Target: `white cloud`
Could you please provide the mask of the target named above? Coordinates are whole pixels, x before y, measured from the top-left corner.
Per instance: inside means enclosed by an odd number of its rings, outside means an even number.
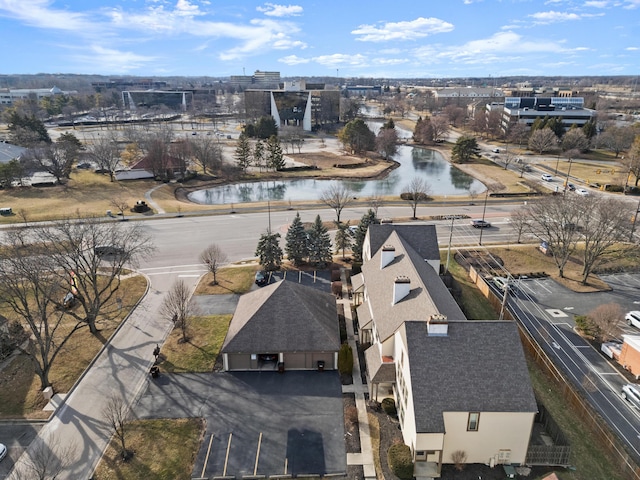
[[[600,1],[598,0],[594,0],[592,1],[586,1],[584,4],[585,7],[598,8],[605,8],[607,7],[609,2],[605,0]]]
[[[283,57],[277,60],[280,62],[289,65],[293,65],[306,64],[310,62],[310,59],[304,58],[299,57],[295,55],[288,55],[290,56]]]
[[[303,7],[296,5],[281,5],[270,3],[265,3],[265,7],[257,7],[256,9],[262,13],[268,16],[278,17],[297,16],[301,15],[303,12]]]
[[[629,47],[625,48],[625,50],[630,51],[636,51],[640,50],[640,48],[638,47]]]
[[[377,25],[362,25],[350,33],[360,37],[355,38],[360,41],[380,42],[385,41],[412,40],[425,37],[434,34],[452,31],[454,27],[452,24],[437,18],[425,18],[421,17],[411,21],[397,22],[389,22]]]
[[[563,42],[539,40],[524,40],[521,35],[510,32],[499,32],[488,38],[471,41],[459,46],[432,45],[419,48],[415,50],[416,57],[426,63],[436,63],[442,61],[453,61],[466,64],[486,64],[512,62],[523,59],[525,55],[541,53],[566,53],[567,49],[562,46]]]
[[[88,47],[88,53],[74,54],[71,58],[82,64],[84,71],[105,72],[130,72],[145,67],[149,64],[158,60],[158,57],[140,55],[129,51],[125,51],[107,48],[97,45],[92,45]],[[81,49],[83,53],[87,51],[87,47],[83,46]]]
[[[178,0],[176,6],[175,11],[177,15],[190,16],[203,15],[198,6],[191,3],[187,0]]]
[[[4,16],[20,20],[32,27],[70,31],[81,31],[91,28],[95,28],[98,26],[93,24],[87,15],[66,10],[49,8],[52,2],[48,0],[24,0],[20,1],[12,0],[0,0],[0,10],[4,11]]]
[[[353,55],[341,54],[333,54],[331,55],[325,55],[314,57],[312,60],[326,67],[333,68],[344,66],[361,67],[369,65],[366,57],[360,54]]]
[[[579,14],[553,11],[547,12],[540,12],[529,15],[529,17],[534,18],[537,24],[545,24],[579,20],[581,18]]]

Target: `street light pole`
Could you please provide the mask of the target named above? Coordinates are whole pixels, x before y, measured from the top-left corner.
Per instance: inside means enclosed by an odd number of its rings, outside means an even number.
[[[452,240],[453,229],[455,217],[455,215],[452,215],[451,221],[450,232],[449,241],[448,243],[447,256],[445,268],[444,274],[448,273],[448,269],[450,261],[450,256]]]
[[[485,227],[484,225],[486,210],[489,192],[489,188],[487,188],[484,202],[482,218],[482,224],[480,229],[479,244],[481,247],[482,245],[482,240],[483,232]]]
[[[566,197],[566,193],[568,189],[569,184],[569,180],[570,172],[572,164],[572,158],[569,158],[569,165],[566,178],[565,184],[564,186],[563,197]]]

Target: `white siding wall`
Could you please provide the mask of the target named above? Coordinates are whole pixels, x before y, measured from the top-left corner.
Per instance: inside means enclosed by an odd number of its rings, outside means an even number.
[[[445,432],[443,462],[452,464],[451,455],[455,450],[464,450],[467,455],[467,463],[489,463],[493,457],[498,464],[498,456],[501,450],[510,450],[510,459],[508,463],[517,464],[524,463],[534,420],[535,413],[489,412],[480,412],[478,431],[472,432],[467,431],[468,412],[444,412]]]

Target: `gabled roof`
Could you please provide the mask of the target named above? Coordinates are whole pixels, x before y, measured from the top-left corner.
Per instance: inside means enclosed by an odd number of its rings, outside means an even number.
[[[537,412],[537,405],[532,388],[516,323],[511,321],[469,321],[449,322],[447,336],[428,336],[426,322],[412,321],[404,324],[400,333],[407,348],[417,432],[428,433],[444,432],[443,412]]]
[[[381,244],[393,246],[395,250],[395,259],[383,268],[380,268],[381,262],[380,257],[382,253],[380,248],[362,268],[366,284],[367,296],[380,341],[386,341],[405,321],[414,320],[426,321],[431,315],[441,314],[446,315],[449,320],[466,320],[465,316],[432,266],[425,261],[424,253],[418,253],[406,239],[393,228],[386,238],[380,238]],[[395,279],[401,276],[408,277],[410,281],[410,294],[393,306],[392,303]],[[429,234],[430,229],[424,229],[419,226],[409,226],[415,229],[411,234],[411,238],[416,238],[421,231],[424,242],[431,243],[426,235],[435,237],[435,229]]]
[[[284,280],[269,285],[242,296],[239,301],[222,348],[222,353],[263,353],[268,352],[339,351],[340,339],[336,302],[333,295],[290,281]]]
[[[171,170],[177,170],[181,169],[183,165],[183,161],[178,158],[169,155],[165,155],[163,159],[162,166],[164,169]],[[152,170],[153,168],[153,160],[151,156],[146,156],[134,164],[129,168],[132,170],[139,170],[137,169]]]
[[[372,256],[381,248],[386,244],[386,240],[393,231],[400,237],[424,260],[439,260],[440,256],[435,225],[408,225],[386,224],[372,224],[368,228],[370,249]]]

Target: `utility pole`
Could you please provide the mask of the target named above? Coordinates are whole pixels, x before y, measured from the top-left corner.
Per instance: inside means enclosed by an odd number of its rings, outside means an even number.
[[[487,188],[484,202],[482,218],[483,224],[480,229],[479,244],[481,247],[482,245],[482,240],[483,232],[485,227],[484,225],[486,210],[489,192],[489,188]]]
[[[450,256],[452,241],[453,228],[455,219],[455,215],[452,215],[451,220],[450,233],[447,252],[447,257],[446,262],[445,269],[444,273],[448,273],[448,271],[450,260]]]

